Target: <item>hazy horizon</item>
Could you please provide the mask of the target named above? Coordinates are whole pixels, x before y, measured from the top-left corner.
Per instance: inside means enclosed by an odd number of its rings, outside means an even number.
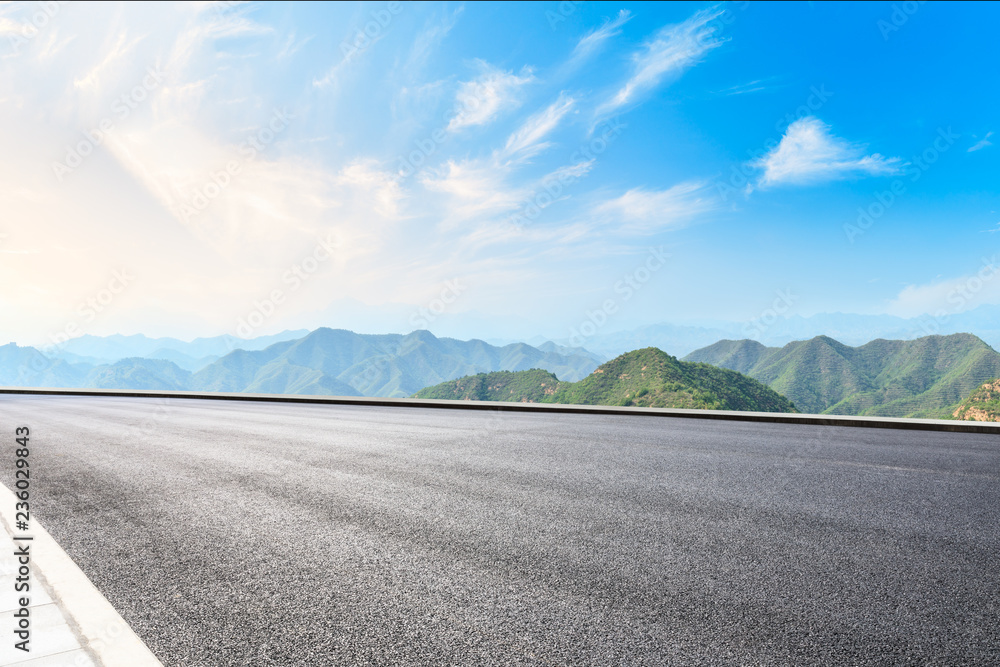
[[[937,334],[970,333],[979,337],[995,348],[1000,348],[1000,308],[984,306],[955,316],[903,318],[893,316],[844,313],[820,313],[806,317],[798,314],[782,315],[772,307],[763,318],[742,322],[699,320],[683,322],[663,322],[624,328],[603,327],[594,334],[577,329],[571,336],[546,336],[540,333],[504,335],[498,326],[477,325],[478,320],[466,321],[459,317],[445,315],[426,326],[374,326],[368,329],[331,323],[313,327],[291,327],[273,331],[254,331],[248,337],[228,332],[209,333],[196,336],[153,335],[143,331],[97,334],[89,333],[67,338],[60,334],[46,341],[7,341],[0,344],[14,343],[20,346],[32,346],[48,355],[57,355],[68,347],[67,342],[79,338],[143,337],[150,340],[174,339],[184,343],[227,336],[250,343],[265,338],[291,339],[287,334],[307,335],[321,328],[344,330],[363,335],[409,335],[418,331],[427,331],[436,337],[463,340],[479,340],[502,345],[519,342],[537,346],[546,341],[563,345],[608,353],[608,341],[626,341],[646,331],[646,339],[622,347],[621,352],[648,345],[652,334],[652,344],[678,357],[719,340],[751,339],[767,346],[783,346],[789,342],[827,336],[847,345],[858,346],[880,338],[909,340]],[[384,321],[391,322],[391,315],[385,315]],[[401,312],[412,312],[401,306]],[[228,349],[239,349],[238,344]]]

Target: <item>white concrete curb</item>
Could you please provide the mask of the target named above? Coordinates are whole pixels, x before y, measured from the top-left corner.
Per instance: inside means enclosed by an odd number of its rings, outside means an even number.
[[[160,662],[80,569],[32,515],[30,529],[22,534],[34,537],[30,542],[32,576],[41,575],[50,588],[54,601],[62,610],[68,621],[78,632],[85,648],[95,655],[103,667],[163,667]],[[4,485],[0,484],[0,515],[9,533],[14,523],[16,496]],[[1,629],[6,637],[9,629]]]

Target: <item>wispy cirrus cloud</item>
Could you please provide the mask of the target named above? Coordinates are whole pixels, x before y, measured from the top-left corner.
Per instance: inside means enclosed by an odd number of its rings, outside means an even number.
[[[653,233],[686,226],[705,214],[718,209],[718,201],[707,184],[699,181],[687,181],[662,190],[651,190],[643,188],[633,188],[618,197],[604,202],[596,208],[597,213],[611,218],[620,227],[621,231],[635,233]]]
[[[809,115],[790,124],[778,145],[765,155],[751,163],[752,167],[762,170],[763,174],[756,183],[757,187],[767,187],[786,184],[807,184],[860,175],[888,175],[900,173],[904,165],[899,157],[886,157],[878,153],[865,154],[865,147],[853,144],[832,134],[830,127],[815,117]]]
[[[585,34],[578,42],[571,55],[567,64],[567,68],[573,68],[581,64],[601,50],[607,40],[621,33],[621,27],[633,17],[629,10],[621,9],[614,19],[607,20],[599,27]]]
[[[727,96],[743,95],[772,89],[780,85],[776,83],[778,77],[767,77],[767,78],[753,80],[724,89],[717,92],[718,95]]]
[[[0,16],[0,36],[6,36],[13,35],[22,36],[27,34],[27,24],[23,24],[7,17]]]
[[[562,165],[541,176],[526,176],[518,170],[524,163],[523,159],[503,160],[504,150],[498,150],[486,158],[460,161],[450,160],[441,167],[429,171],[421,180],[421,185],[429,192],[438,193],[443,198],[433,203],[436,218],[440,221],[440,229],[447,231],[456,230],[461,227],[475,229],[477,225],[486,224],[510,229],[509,215],[536,203],[540,193],[548,193],[554,183],[571,183],[585,176],[594,167],[594,159]],[[551,195],[545,204],[537,204],[541,208],[545,208],[552,203],[570,197],[561,191],[555,195]],[[556,220],[556,226],[562,225]]]
[[[596,117],[602,118],[635,102],[642,96],[660,85],[665,79],[678,76],[701,60],[706,53],[722,45],[726,40],[718,35],[718,25],[713,21],[722,14],[723,10],[716,7],[698,12],[680,24],[665,26],[639,51],[632,55],[633,64],[632,73],[616,93],[597,108]]]
[[[447,129],[453,132],[468,127],[487,124],[497,117],[502,111],[515,108],[520,105],[520,90],[526,84],[535,79],[528,68],[523,69],[520,75],[498,69],[479,59],[477,63],[482,73],[474,79],[462,83],[456,95],[456,112],[449,122]]]
[[[559,123],[566,114],[571,111],[575,103],[575,99],[564,94],[560,94],[559,98],[547,108],[527,119],[518,130],[509,137],[500,155],[504,158],[511,158],[516,157],[522,160],[527,159],[548,147],[550,143],[542,141]]]
[[[927,314],[956,313],[967,311],[983,305],[1000,304],[1000,280],[995,280],[1000,270],[997,254],[989,258],[983,256],[981,264],[976,272],[965,275],[945,278],[922,284],[905,286],[888,304],[885,313],[899,317],[910,318]]]
[[[971,147],[967,149],[967,152],[974,152],[993,145],[989,139],[994,133],[993,131],[989,131],[984,137]]]
[[[441,44],[454,27],[464,10],[464,6],[460,6],[448,15],[447,11],[442,19],[428,22],[425,28],[418,35],[414,41],[405,65],[405,69],[412,74],[420,70],[426,63],[431,54],[439,48]]]
[[[248,16],[251,8],[241,4],[212,8],[211,3],[202,6],[196,5],[186,8],[191,15],[187,28],[177,35],[169,57],[166,62],[166,67],[179,76],[190,63],[197,62],[211,51],[208,47],[224,40],[239,40],[244,38],[263,36],[273,32],[273,27],[257,22]]]
[[[142,40],[142,36],[129,40],[127,32],[123,31],[117,35],[114,43],[103,56],[100,62],[93,66],[86,75],[74,81],[74,87],[79,88],[88,88],[96,86],[100,81],[103,74],[117,62],[122,60],[128,56]]]
[[[59,53],[68,45],[73,42],[76,36],[72,35],[63,39],[60,39],[58,28],[53,28],[51,32],[42,43],[38,56],[39,60],[49,59],[55,56]]]
[[[293,56],[316,36],[310,35],[301,39],[297,39],[296,34],[293,30],[287,38],[278,52],[275,57],[276,60],[284,60]]]
[[[338,173],[337,184],[345,186],[364,196],[368,200],[372,211],[387,219],[395,219],[399,214],[399,206],[402,196],[397,177],[391,173],[379,168],[375,160],[356,160],[344,168]]]
[[[510,169],[491,160],[448,160],[444,165],[427,173],[421,180],[423,187],[430,192],[440,193],[444,197],[443,201],[432,204],[440,213],[442,230],[452,230],[460,224],[467,224],[491,215],[496,215],[513,210],[527,195],[527,188],[509,183]]]

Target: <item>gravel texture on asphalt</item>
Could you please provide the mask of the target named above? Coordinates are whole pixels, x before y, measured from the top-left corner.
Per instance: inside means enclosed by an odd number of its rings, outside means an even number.
[[[518,413],[166,399],[4,396],[0,400],[10,447],[0,466],[3,483],[12,488],[14,427],[31,427],[32,512],[167,667],[213,665],[928,665],[1000,665],[1000,439],[987,435],[618,416]]]

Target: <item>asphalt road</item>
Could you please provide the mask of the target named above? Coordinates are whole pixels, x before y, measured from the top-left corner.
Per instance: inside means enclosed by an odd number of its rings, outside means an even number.
[[[0,413],[11,443],[18,424],[32,428],[33,513],[166,665],[923,665],[1000,664],[1000,438],[986,435],[616,416],[518,413],[160,399],[1,396]],[[12,487],[12,448],[0,463],[4,483]]]

